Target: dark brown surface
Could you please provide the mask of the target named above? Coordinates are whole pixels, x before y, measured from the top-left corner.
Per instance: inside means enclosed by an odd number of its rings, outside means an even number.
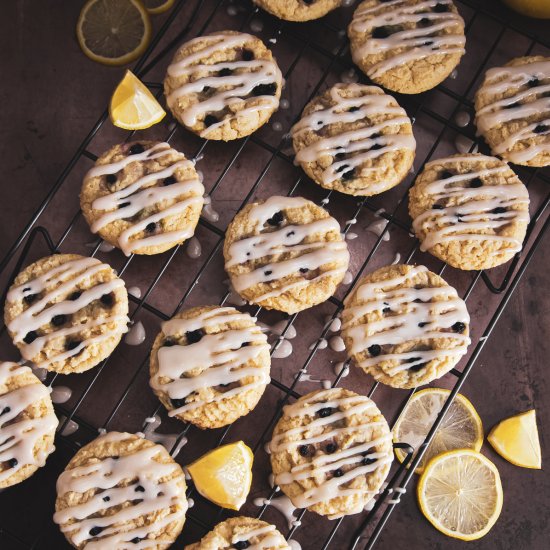
[[[82,2],[32,2],[20,0],[3,7],[0,43],[2,47],[1,126],[4,202],[0,219],[0,255],[4,254],[41,201],[76,148],[104,108],[123,69],[102,67],[84,58],[74,38],[74,25]],[[537,409],[544,464],[550,458],[545,445],[550,433],[550,406],[547,400],[547,359],[550,353],[549,333],[550,285],[547,258],[550,248],[547,240],[541,246],[462,391],[475,405],[487,429],[504,417],[533,407]],[[485,444],[483,452],[495,462],[501,472],[506,500],[500,520],[486,538],[468,545],[482,549],[545,549],[549,544],[550,481],[544,471],[523,470],[505,462]],[[68,460],[72,452],[61,443],[49,466],[28,482],[0,496],[1,525],[5,519],[29,540],[51,523],[48,510],[52,510],[55,475]],[[378,543],[378,548],[457,548],[466,544],[443,537],[424,520],[416,505],[412,483]],[[110,404],[104,388],[124,386],[137,361],[142,361],[144,352],[126,346],[116,354],[118,371],[105,370],[79,414],[96,426],[102,425],[106,412],[97,405],[103,397]],[[82,167],[77,169],[63,200],[55,202],[43,222],[57,232],[74,213]],[[154,409],[156,401],[145,389],[117,417],[112,427],[139,430],[145,410]],[[228,176],[230,182],[248,188],[267,159],[250,145],[246,154]],[[208,149],[209,164],[199,164],[209,187],[235,148],[235,144],[221,144]],[[306,358],[308,340],[305,317],[297,324],[303,343],[287,361],[274,360],[274,376],[289,382],[287,371]],[[495,299],[483,286],[470,298],[469,307],[480,336],[488,313],[494,307]],[[150,301],[162,307],[173,290],[173,281],[187,272],[189,262],[180,258]],[[290,79],[286,97],[291,101],[291,110],[276,118],[286,127],[299,111],[306,79]],[[316,550],[331,524],[315,517],[312,526],[296,536],[305,550]],[[222,215],[219,227],[224,228],[244,194],[222,188],[216,203]],[[269,191],[287,192],[297,173],[284,165],[272,169]],[[211,434],[194,432],[182,455],[182,463],[194,458],[215,439]],[[141,258],[127,274],[128,280],[143,287],[148,279],[141,273],[158,267],[163,258]],[[364,253],[375,241],[363,229],[372,220],[370,215],[360,222],[361,238],[351,242],[355,268],[364,258]],[[393,259],[395,250],[407,251],[410,243],[401,244],[399,235],[392,235],[391,244],[374,258],[375,267]],[[259,432],[262,419],[252,414],[231,433],[231,440]],[[75,238],[66,245],[84,253],[83,243],[92,240],[83,223],[79,223]],[[460,65],[463,75],[483,53],[483,25],[478,30],[478,48]],[[214,302],[223,294],[220,286],[204,288],[190,299],[190,306],[211,295]],[[344,387],[366,391],[364,379],[355,373],[343,382]],[[76,391],[92,378],[86,374],[62,381]],[[548,31],[549,23],[535,23],[514,16],[518,23],[538,32]],[[353,202],[343,199],[336,211],[341,222],[353,209]],[[463,289],[467,278],[448,269],[444,277]],[[153,337],[159,323],[143,314],[140,318],[148,328],[148,343]],[[122,132],[107,131],[98,143],[109,144],[124,137]],[[427,139],[419,139],[419,155],[429,150],[429,128],[420,127]],[[341,549],[349,539],[349,531],[343,529],[331,547]],[[299,189],[318,200],[321,195],[311,182]],[[302,70],[303,77],[316,78],[320,69],[310,66]],[[40,548],[62,548],[61,537],[42,544]],[[322,323],[320,312],[332,312],[333,307],[319,307],[313,317],[318,325]],[[391,401],[395,393],[383,391],[376,396],[377,402]],[[181,149],[192,155],[198,141],[187,140]],[[267,467],[264,454],[255,469],[265,478]],[[0,549],[20,548],[0,535]],[[211,270],[220,282],[221,264],[217,256]],[[1,352],[13,357],[13,349],[3,338]],[[206,250],[213,242],[205,232],[199,235]],[[105,260],[121,266],[122,256],[103,256]],[[201,534],[191,523],[186,541]],[[390,205],[403,191],[384,195]],[[273,390],[264,400],[272,404],[279,394]],[[322,360],[318,360],[311,371],[323,373]],[[496,59],[507,57],[505,46],[494,54]],[[316,386],[303,383],[297,388],[301,393]],[[482,2],[492,9],[500,9],[498,2]],[[278,59],[285,59],[284,45],[279,45]],[[257,494],[267,495],[263,478]],[[442,114],[455,107],[440,103]],[[276,512],[267,517],[283,525]],[[146,389],[145,373],[137,382]],[[422,254],[417,261],[430,262],[430,258]],[[250,505],[244,511],[252,515],[256,509]],[[294,51],[299,45],[291,44],[288,51]],[[157,29],[162,17],[153,20]],[[267,128],[261,135],[270,140]],[[198,269],[200,262],[192,265],[191,271]],[[496,31],[486,28],[488,37]],[[257,194],[265,196],[267,187]],[[441,99],[434,94],[434,103]]]

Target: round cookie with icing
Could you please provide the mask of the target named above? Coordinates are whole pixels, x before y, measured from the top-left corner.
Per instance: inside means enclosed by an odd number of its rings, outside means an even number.
[[[76,548],[145,548],[157,550],[165,549],[172,545],[183,528],[187,506],[185,477],[181,467],[172,458],[163,446],[129,433],[109,432],[81,448],[71,460],[57,481],[57,495],[54,519],[71,545]]]
[[[348,354],[360,368],[380,382],[396,388],[414,388],[439,378],[452,369],[466,352],[469,344],[469,315],[464,302],[453,288],[440,277],[423,266],[393,265],[381,268],[363,278],[346,300],[342,316],[342,333]]]
[[[150,361],[151,387],[169,412],[169,416],[174,416],[185,422],[190,422],[202,428],[218,428],[232,423],[252,410],[257,404],[270,380],[270,348],[266,336],[256,323],[256,319],[231,307],[205,306],[192,308],[184,311],[162,325],[162,330],[153,344]]]
[[[199,219],[203,204],[204,189],[192,162],[167,143],[142,141],[116,145],[100,157],[93,168],[85,176],[80,196],[82,211],[92,231],[108,242],[122,250],[125,255],[136,254],[154,254],[161,253],[183,242],[192,236]]]
[[[539,167],[550,165],[550,57],[531,56],[514,59],[504,66],[490,69],[486,72],[484,80],[475,97],[475,107],[476,111],[475,124],[489,145],[493,154],[515,164]]]
[[[7,295],[4,314],[5,322],[9,333],[24,359],[31,361],[38,367],[64,374],[81,372],[92,368],[111,354],[127,330],[128,316],[128,295],[123,280],[118,278],[110,266],[95,259],[72,254],[55,254],[41,259],[28,266],[17,276]]]
[[[358,7],[348,28],[353,61],[370,79],[386,88],[400,93],[415,94],[431,89],[446,79],[458,64],[465,50],[464,22],[451,0],[365,0]]]
[[[227,228],[224,248],[225,268],[230,277],[233,288],[245,300],[269,309],[275,309],[291,314],[324,302],[333,294],[345,275],[350,260],[347,245],[341,234],[338,222],[324,209],[301,197],[273,196],[264,201],[247,205],[236,216]]]
[[[371,399],[342,388],[315,391],[284,407],[283,415],[275,427],[270,445],[272,467],[276,483],[297,508],[305,508],[331,519],[362,512],[369,501],[377,494],[388,474],[393,458],[391,433],[384,417]]]
[[[406,177],[413,163],[416,145],[410,120],[405,112],[392,97],[386,94],[378,87],[359,84],[337,84],[307,104],[299,122],[293,126],[291,133],[297,162],[314,181],[323,187],[352,195],[375,195],[394,187]]]
[[[0,489],[12,486],[28,478],[44,465],[49,454],[54,451],[54,439],[58,421],[53,409],[49,391],[32,372],[31,368],[11,362],[0,362]]]
[[[282,85],[282,75],[270,51],[261,40],[252,35],[233,31],[221,31],[190,40],[179,48],[167,70],[164,85],[167,104],[175,118],[188,129],[206,139],[229,141],[247,136],[268,121],[274,111],[278,109]]]
[[[427,163],[409,193],[409,211],[413,221],[414,232],[421,242],[420,249],[429,252],[456,268],[468,270],[482,270],[505,263],[521,250],[529,219],[529,197],[527,189],[506,163],[496,158],[478,154],[453,155]]]
[[[193,544],[185,546],[185,550],[209,550],[232,549],[292,550],[282,534],[277,530],[275,526],[258,519],[243,516],[230,518],[216,525],[213,530],[208,533],[199,541]]]
[[[266,11],[281,19],[289,21],[301,22],[308,21],[320,18],[342,5],[343,0],[254,0],[254,3]]]

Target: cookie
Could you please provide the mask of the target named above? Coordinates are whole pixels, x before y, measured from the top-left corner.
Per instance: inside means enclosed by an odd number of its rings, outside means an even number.
[[[409,193],[409,211],[413,221],[414,232],[421,242],[420,249],[429,252],[454,267],[466,270],[482,270],[505,263],[521,250],[529,220],[529,197],[527,189],[506,163],[496,158],[479,154],[465,154],[452,156],[427,163]]]
[[[281,19],[289,21],[302,22],[308,21],[320,18],[342,5],[343,0],[254,0],[254,3],[264,10]]]
[[[205,139],[230,141],[249,135],[268,121],[274,111],[278,109],[282,85],[282,75],[272,54],[258,37],[233,31],[221,31],[190,40],[179,48],[167,70],[164,87],[168,107],[178,122]]]
[[[416,145],[410,120],[405,112],[392,97],[386,94],[378,87],[359,84],[337,84],[310,102],[305,108],[301,119],[291,130],[296,160],[311,179],[323,187],[352,195],[375,195],[393,187],[401,182],[407,175],[413,163]]]
[[[333,295],[345,274],[350,259],[347,245],[340,232],[340,225],[324,209],[301,197],[289,197],[273,196],[265,201],[247,205],[236,216],[227,228],[224,247],[225,268],[230,277],[233,288],[245,300],[269,309],[275,309],[292,314],[323,302]]]
[[[256,319],[231,307],[205,306],[192,308],[184,311],[162,325],[162,330],[153,344],[150,361],[151,387],[169,412],[169,416],[174,416],[185,422],[190,422],[202,428],[218,428],[232,423],[252,410],[257,404],[270,380],[270,348],[266,336],[256,323]]]
[[[228,519],[218,524],[198,542],[185,546],[185,550],[209,550],[232,549],[242,550],[255,548],[266,550],[292,550],[282,534],[277,530],[275,526],[258,519],[240,516]]]
[[[187,506],[185,477],[181,467],[172,458],[164,447],[130,433],[109,432],[81,448],[71,460],[57,481],[57,495],[54,519],[71,545],[76,548],[144,548],[158,550],[167,548],[173,544],[183,527]]]
[[[342,316],[342,334],[348,355],[357,365],[380,382],[396,388],[414,388],[439,378],[452,369],[466,352],[469,344],[469,315],[464,302],[453,288],[440,277],[423,266],[392,265],[379,269],[363,278],[346,300]]]
[[[493,154],[515,164],[539,167],[550,165],[550,57],[531,56],[514,59],[502,67],[492,68],[486,72],[484,80],[475,97],[475,107],[476,111],[475,124],[489,145]]]
[[[167,143],[142,141],[116,145],[99,158],[92,169],[85,176],[80,196],[81,209],[92,231],[108,242],[122,250],[125,255],[136,254],[158,254],[182,243],[193,235],[202,209],[204,189],[192,162]]]
[[[353,61],[374,82],[388,89],[405,94],[416,94],[433,88],[447,78],[460,61],[465,49],[464,22],[451,0],[395,0],[390,2],[383,0],[365,0],[358,7],[348,28]]]
[[[276,483],[297,508],[304,508],[332,519],[361,512],[381,487],[389,471],[393,458],[391,433],[387,423],[374,402],[369,398],[341,388],[315,391],[284,407],[283,415],[275,427],[270,445],[272,467]]]
[[[9,333],[24,359],[31,361],[38,367],[64,374],[81,372],[92,368],[111,354],[127,330],[128,316],[128,297],[123,280],[117,277],[111,267],[95,258],[89,258],[73,254],[55,254],[41,259],[28,266],[17,276],[7,295],[4,318]]]
[[[58,421],[53,409],[49,391],[32,372],[30,368],[11,362],[0,362],[0,489],[12,486],[28,478],[44,465],[48,456],[55,450],[54,439]]]

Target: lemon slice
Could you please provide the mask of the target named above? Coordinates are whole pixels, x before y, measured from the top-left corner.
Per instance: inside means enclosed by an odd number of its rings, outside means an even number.
[[[124,65],[138,58],[145,50],[151,38],[151,25],[148,13],[139,0],[88,0],[80,12],[76,30],[79,44],[86,56],[95,61],[108,65]]]
[[[487,438],[492,447],[504,458],[516,466],[535,469],[541,469],[541,452],[536,421],[536,414],[534,409],[526,412],[506,419],[502,421],[493,428]]]
[[[427,450],[415,471],[418,475],[422,473],[427,462],[435,456],[447,451],[457,449],[472,449],[478,452],[482,447],[484,435],[481,419],[470,401],[461,394],[457,394]],[[408,443],[415,449],[419,448],[437,417],[450,393],[448,389],[428,388],[415,393],[404,409],[393,430],[394,441]],[[405,459],[406,453],[400,449],[396,449],[395,453],[400,463]]]
[[[197,490],[201,495],[222,507],[237,510],[244,504],[250,490],[252,476],[253,452],[243,441],[220,447],[206,454],[187,467]]]
[[[142,2],[149,14],[155,15],[163,13],[169,10],[174,4],[175,0],[142,0]]]
[[[113,124],[118,127],[130,130],[143,129],[147,128],[157,123],[165,117],[166,113],[149,90],[132,72],[128,70],[112,95],[109,110],[110,117]]]
[[[448,451],[432,459],[427,465],[417,487],[417,496],[421,511],[434,527],[448,536],[468,541],[478,539],[487,534],[499,517],[503,502],[503,493],[499,473],[495,465],[480,453],[467,449]]]

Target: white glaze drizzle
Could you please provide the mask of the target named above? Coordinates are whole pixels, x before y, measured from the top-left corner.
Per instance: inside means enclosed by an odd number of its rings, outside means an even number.
[[[19,344],[22,356],[29,361],[39,354],[51,340],[107,324],[112,325],[130,321],[126,315],[111,315],[108,311],[83,324],[53,330],[47,334],[39,335],[31,343],[23,344],[25,336],[31,332],[38,332],[41,327],[48,324],[56,315],[72,315],[104,295],[124,286],[124,280],[117,278],[81,291],[80,296],[74,300],[66,299],[53,303],[59,296],[67,296],[77,289],[77,284],[89,282],[95,274],[112,269],[95,258],[83,258],[66,262],[21,285],[11,288],[7,295],[7,303],[12,304],[30,295],[41,294],[38,299],[8,323],[7,327],[13,335],[14,343]],[[86,339],[73,349],[59,352],[36,364],[38,368],[45,368],[51,364],[65,360],[79,353],[87,346],[112,337],[112,330]],[[44,292],[48,286],[50,290]],[[117,329],[123,332],[127,330]]]
[[[75,546],[85,545],[86,550],[148,548],[161,544],[170,544],[174,542],[159,534],[154,540],[145,538],[152,533],[157,533],[172,522],[179,522],[184,518],[187,506],[184,490],[179,485],[183,479],[183,474],[177,463],[162,463],[154,460],[162,447],[154,445],[124,456],[104,458],[100,461],[66,470],[59,477],[57,483],[58,497],[73,492],[82,494],[91,491],[96,491],[86,502],[70,506],[54,514],[54,521],[60,525],[62,532],[67,533]],[[130,434],[111,432],[97,439],[111,443],[123,442]],[[131,504],[110,515],[100,516],[106,509],[124,503]],[[95,527],[101,529],[95,541],[89,531]],[[157,520],[144,522],[140,518],[149,517],[158,513]],[[136,480],[125,487],[117,487],[123,480]],[[168,476],[175,476],[168,481],[160,481]],[[141,540],[135,544],[130,541],[137,538]],[[136,522],[132,527],[129,522]]]
[[[141,344],[145,341],[146,337],[146,332],[142,322],[138,321],[133,325],[125,336],[124,342],[129,345],[136,346]]]
[[[415,4],[405,0],[394,0],[390,2],[377,3],[373,6],[359,6],[355,13],[350,27],[354,32],[371,34],[374,29],[387,26],[391,27],[414,23],[415,27],[407,30],[399,30],[384,38],[369,37],[362,46],[353,50],[353,61],[358,64],[365,56],[394,51],[394,55],[389,56],[375,64],[366,71],[369,78],[377,78],[393,68],[401,66],[411,61],[417,61],[434,55],[457,54],[464,54],[465,37],[463,33],[434,35],[433,34],[457,25],[464,28],[464,22],[460,15],[450,10],[452,3],[445,0],[426,0]],[[431,10],[439,3],[449,6],[449,12],[435,12]],[[418,25],[421,20],[428,20],[431,24],[424,26]]]
[[[458,296],[456,290],[449,286],[418,288],[401,286],[414,279],[417,275],[429,272],[425,266],[414,266],[408,273],[377,282],[363,282],[357,289],[354,300],[359,305],[346,305],[343,314],[344,321],[343,326],[344,335],[352,339],[352,344],[348,350],[352,356],[365,351],[371,346],[376,345],[382,348],[377,356],[369,356],[357,362],[358,366],[365,368],[375,365],[383,361],[397,360],[397,365],[387,370],[387,374],[392,376],[404,370],[420,366],[434,359],[442,357],[455,357],[457,361],[466,352],[471,339],[467,336],[453,331],[451,327],[457,322],[468,324],[470,320],[465,304]],[[451,339],[455,345],[447,349],[421,349],[400,353],[385,353],[382,346],[392,346],[424,339],[436,340]],[[366,314],[377,311],[381,312],[388,307],[392,313],[385,316],[380,320],[357,324],[358,320]],[[437,297],[445,299],[436,302],[431,300]]]
[[[196,44],[202,44],[201,48],[169,66],[167,72],[169,77],[189,76],[189,82],[170,92],[167,96],[168,106],[174,106],[180,96],[201,93],[205,87],[216,89],[215,93],[202,100],[187,106],[181,113],[182,120],[186,126],[194,126],[200,118],[209,113],[221,111],[233,103],[245,101],[245,107],[241,108],[238,113],[232,114],[222,120],[207,127],[199,135],[207,139],[211,131],[232,120],[249,114],[263,116],[266,111],[270,112],[278,108],[279,100],[275,95],[251,96],[251,100],[262,100],[256,105],[251,105],[247,97],[257,85],[275,83],[278,87],[283,76],[274,60],[260,59],[228,61],[208,64],[200,63],[201,59],[214,57],[217,52],[232,48],[245,47],[247,43],[258,40],[250,34],[241,33],[233,35],[219,34],[198,37],[186,43],[185,47],[192,47]],[[225,69],[232,72],[226,76],[220,76],[218,72]]]
[[[330,98],[335,104],[329,107],[320,109],[304,117],[291,128],[292,137],[295,138],[308,131],[318,131],[331,124],[353,124],[372,116],[383,115],[389,118],[382,122],[339,133],[333,136],[321,138],[300,150],[296,153],[296,162],[317,162],[322,157],[331,156],[333,161],[323,171],[321,179],[326,185],[342,178],[343,174],[358,167],[364,163],[387,153],[402,150],[415,151],[416,143],[413,134],[397,133],[381,133],[389,128],[398,133],[400,125],[411,125],[405,110],[398,105],[394,98],[382,92],[381,88],[356,84],[346,85],[338,84],[330,89]],[[353,177],[361,177],[380,169],[374,164],[371,168],[364,167]],[[369,186],[375,193],[378,188],[382,192],[388,183],[387,179],[377,185]],[[357,97],[344,97],[340,92],[349,91],[360,93]],[[338,154],[348,154],[347,158],[336,160]]]
[[[321,235],[331,232],[340,232],[340,226],[334,218],[328,217],[301,225],[284,225],[270,232],[265,232],[233,242],[229,248],[225,267],[227,269],[233,266],[283,253],[302,253],[296,257],[271,263],[242,274],[232,276],[232,284],[235,290],[240,293],[249,288],[260,283],[268,283],[301,273],[299,269],[315,270],[320,269],[321,273],[311,280],[304,277],[271,290],[256,298],[254,303],[259,303],[265,300],[320,280],[329,276],[336,276],[345,273],[349,260],[349,253],[345,241],[321,241],[302,243],[306,239],[311,239],[317,234]],[[277,213],[287,209],[304,207],[310,202],[300,197],[290,197],[272,196],[263,203],[254,205],[248,213],[249,220],[261,232],[267,220]],[[337,267],[323,272],[321,267],[330,263],[338,263]]]
[[[540,61],[523,65],[493,68],[487,71],[485,82],[480,90],[483,94],[498,95],[514,90],[514,94],[509,97],[494,100],[476,112],[476,124],[479,131],[485,133],[501,125],[507,125],[509,131],[506,138],[492,147],[493,153],[519,164],[525,163],[542,153],[550,154],[550,61]],[[542,117],[533,122],[523,122],[522,119],[537,115]],[[537,138],[536,142],[531,144],[525,143],[517,150],[512,150],[524,141]],[[536,80],[539,81],[525,89],[519,89]],[[535,132],[535,128],[542,126],[545,129],[541,132]],[[530,98],[534,101],[524,102]],[[507,123],[515,123],[513,127]]]
[[[524,185],[519,182],[515,184],[490,184],[491,178],[511,172],[507,165],[501,165],[490,168],[479,167],[479,163],[490,161],[491,157],[481,156],[442,158],[427,164],[425,168],[441,167],[441,172],[451,168],[458,162],[466,162],[471,166],[468,172],[434,180],[425,187],[423,193],[433,197],[435,203],[444,207],[440,209],[428,209],[413,220],[413,229],[418,236],[423,231],[426,235],[419,248],[424,252],[439,243],[471,240],[501,242],[504,246],[488,254],[499,255],[503,253],[515,253],[522,249],[522,242],[512,236],[481,233],[489,229],[497,233],[511,223],[529,223],[529,212],[514,209],[529,204],[529,195]],[[469,187],[469,182],[477,178],[487,178],[489,182],[485,181],[481,187]],[[457,200],[458,204],[451,206],[444,205],[450,200]],[[503,213],[495,209],[506,209]]]
[[[281,548],[281,540],[282,536],[276,530],[275,526],[271,525],[266,525],[249,531],[233,535],[231,539],[231,544],[234,545],[237,543],[245,541],[251,543],[247,547],[248,550],[261,550],[273,548]],[[255,541],[251,539],[256,539]]]
[[[224,384],[239,383],[239,386],[205,399],[193,401],[168,412],[169,416],[174,416],[200,407],[208,403],[221,401],[257,387],[267,384],[270,380],[268,372],[264,369],[245,364],[258,357],[260,353],[270,348],[266,337],[258,327],[254,325],[246,328],[226,330],[215,334],[206,334],[196,343],[185,345],[162,346],[158,351],[158,359],[159,371],[151,378],[151,385],[155,390],[164,392],[172,399],[184,399],[194,392],[207,388],[212,388]],[[230,307],[220,307],[206,311],[195,317],[188,319],[175,318],[162,324],[162,330],[165,337],[180,335],[207,327],[232,322],[248,322],[257,320]],[[201,371],[197,374],[186,375],[197,369]],[[252,381],[243,382],[251,377]],[[168,382],[160,381],[167,378]]]
[[[288,524],[288,528],[298,527],[301,523],[295,516],[294,513],[297,509],[286,495],[281,495],[271,499],[261,498],[256,498],[253,502],[255,505],[260,507],[265,505],[272,506],[282,514],[286,519]]]
[[[172,176],[178,168],[182,169],[192,167],[193,163],[188,160],[179,160],[157,172],[146,174],[127,187],[100,197],[92,202],[92,209],[106,212],[91,225],[92,232],[96,233],[113,222],[133,217],[144,209],[185,196],[173,204],[134,223],[119,234],[118,241],[119,247],[126,256],[141,248],[182,241],[192,236],[194,231],[193,223],[181,230],[165,231],[135,239],[136,234],[145,231],[148,224],[157,224],[170,216],[181,214],[196,204],[203,205],[204,187],[198,178],[192,178],[181,182],[177,181],[170,185],[155,185],[160,181]],[[139,154],[129,155],[120,161],[96,166],[87,173],[85,180],[109,174],[115,174],[132,162],[152,160],[177,152],[164,142],[156,144]]]
[[[24,418],[16,419],[29,407],[50,399],[48,388],[40,383],[24,385],[19,388],[0,395],[0,462],[8,466],[0,474],[0,482],[4,481],[16,473],[26,465],[32,465],[38,467],[44,466],[47,456],[55,450],[53,443],[53,435],[58,424],[58,420],[52,410],[39,418]],[[0,387],[6,385],[10,379],[32,373],[31,368],[10,362],[1,362],[0,367]],[[47,436],[51,436],[51,440],[45,449],[35,448],[40,441]],[[12,467],[9,461],[15,461]]]
[[[316,454],[311,460],[292,467],[289,472],[284,472],[275,476],[276,485],[286,485],[308,479],[315,479],[318,484],[320,479],[325,478],[318,486],[308,489],[292,498],[293,504],[299,508],[306,508],[338,497],[355,496],[359,495],[364,499],[376,493],[365,487],[360,488],[344,487],[358,477],[367,475],[393,461],[393,452],[373,451],[373,448],[391,440],[391,432],[375,439],[343,448],[329,454]],[[301,400],[284,407],[284,416],[296,419],[306,417],[314,418],[309,422],[273,436],[270,446],[272,453],[284,451],[298,446],[309,445],[322,442],[346,433],[354,441],[374,429],[386,425],[385,421],[354,422],[353,425],[339,427],[339,423],[353,415],[362,415],[377,407],[369,398],[359,395],[340,397],[335,397],[334,390],[322,390],[315,393],[315,403]],[[325,408],[337,409],[331,415],[322,417],[316,413]],[[341,477],[333,476],[329,473],[344,468]],[[369,459],[374,459],[372,463],[363,464],[364,457],[367,452]],[[340,518],[340,514],[335,514],[328,519]],[[342,411],[341,406],[350,406]],[[330,427],[329,431],[324,431],[326,427]]]

